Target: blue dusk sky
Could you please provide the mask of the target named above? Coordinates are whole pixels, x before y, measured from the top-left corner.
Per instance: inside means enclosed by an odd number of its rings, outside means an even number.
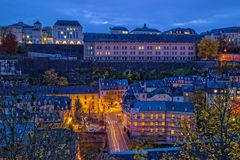
[[[22,21],[28,24],[33,24],[37,19],[45,26],[52,26],[57,19],[66,20],[78,20],[84,28],[84,32],[107,32],[109,27],[116,26],[125,26],[131,30],[137,27],[141,27],[145,22],[151,28],[156,28],[162,31],[178,27],[189,27],[193,28],[198,32],[200,32],[216,28],[231,26],[240,26],[240,0],[0,0],[0,8],[1,12],[0,17],[0,25],[6,25],[15,23],[19,21]]]

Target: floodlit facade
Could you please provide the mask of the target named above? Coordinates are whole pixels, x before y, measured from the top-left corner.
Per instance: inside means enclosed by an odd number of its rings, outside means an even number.
[[[139,101],[133,103],[130,105],[124,107],[123,124],[128,133],[132,136],[157,136],[159,141],[164,141],[168,143],[174,142],[181,134],[180,127],[180,122],[186,122],[189,128],[195,128],[195,117],[194,108],[192,104],[183,102],[176,102],[154,101]]]
[[[126,35],[122,34],[117,35],[113,34],[101,34],[89,33],[84,35],[84,60],[109,61],[162,61],[183,62],[192,61],[196,59],[196,44],[201,38],[201,36],[193,35],[161,35],[127,34]]]
[[[83,42],[83,37],[82,28],[81,24],[77,21],[61,20],[59,20],[54,24],[53,29],[53,35],[54,43],[57,44],[70,44],[75,45],[84,43]]]
[[[12,34],[16,36],[16,40],[20,43],[27,44],[41,44],[42,42],[42,24],[38,21],[36,22],[35,22],[33,26],[25,24],[26,23],[20,22],[19,22],[15,24],[10,25],[5,28],[7,28],[7,32]]]

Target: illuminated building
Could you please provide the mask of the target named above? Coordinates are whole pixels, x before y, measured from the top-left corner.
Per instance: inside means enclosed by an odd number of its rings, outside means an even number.
[[[42,24],[38,21],[36,22],[35,22],[33,26],[28,25],[22,22],[18,22],[18,23],[7,26],[7,32],[14,34],[16,36],[16,40],[20,43],[33,44],[41,44],[42,42]]]
[[[137,28],[133,30],[132,30],[130,34],[144,34],[155,35],[159,35],[161,32],[160,31],[156,29],[148,28],[146,24],[143,24],[145,25],[141,28]]]
[[[179,137],[181,133],[180,130],[181,129],[180,124],[181,121],[185,121],[193,130],[195,126],[195,113],[193,105],[191,103],[181,102],[177,102],[155,101],[133,101],[128,103],[124,103],[123,108],[123,124],[128,133],[132,136],[157,136],[159,141],[164,141],[168,143],[174,143],[177,137]]]
[[[127,28],[123,27],[113,27],[111,28],[110,29],[110,34],[129,34],[129,30]]]
[[[82,28],[81,24],[77,21],[61,20],[59,20],[54,24],[53,29],[53,35],[54,43],[57,44],[67,44],[78,45],[83,43],[83,37]]]
[[[42,32],[42,44],[53,44],[53,43],[52,28],[50,27],[43,27]]]
[[[227,43],[227,44],[231,44],[230,43],[236,46],[238,46],[240,43],[240,27],[227,27],[229,28],[224,28],[214,29],[210,31],[208,31],[202,34],[206,36],[204,37],[211,38],[217,40],[221,38],[224,38]]]
[[[184,62],[191,61],[196,59],[196,43],[201,40],[201,36],[195,35],[161,35],[139,34],[112,34],[90,33],[86,33],[84,36],[84,60],[107,61],[163,61],[180,62]]]
[[[110,96],[115,97],[115,100],[112,101],[116,101],[115,103],[114,110],[112,107],[112,110],[117,111],[121,111],[122,98],[126,91],[127,91],[128,87],[128,80],[126,79],[119,80],[109,79],[99,79],[99,95],[101,108],[103,108],[104,102],[104,97],[109,95]]]
[[[72,109],[75,109],[76,105],[76,103],[80,102],[80,104],[82,107],[83,112],[88,113],[99,113],[103,111],[101,110],[103,109],[99,108],[99,99],[98,90],[92,87],[84,86],[66,86],[64,87],[59,87],[55,88],[55,93],[49,93],[50,95],[59,96],[66,96],[70,98],[71,99],[71,103]]]
[[[182,35],[180,34],[185,35],[183,34],[188,35],[196,35],[197,34],[196,31],[190,28],[175,28],[164,32],[163,34],[179,34]]]

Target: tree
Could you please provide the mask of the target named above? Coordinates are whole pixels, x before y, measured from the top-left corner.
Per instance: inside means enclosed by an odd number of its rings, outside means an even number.
[[[103,109],[103,115],[107,109],[107,111],[108,111],[115,108],[115,109],[119,109],[117,108],[121,106],[117,105],[119,104],[120,101],[121,103],[121,97],[120,97],[113,91],[109,91],[111,92],[107,92],[106,95],[104,95],[102,99]]]
[[[7,34],[2,37],[1,38],[1,50],[6,53],[11,54],[13,54],[17,52],[17,47],[18,43],[16,39],[15,35],[8,33],[10,34]]]
[[[60,76],[62,77],[58,76],[58,74],[54,69],[50,69],[46,71],[43,76],[43,82],[48,85],[55,86],[55,85],[59,86],[63,86],[68,85],[68,81],[66,77]]]
[[[19,95],[14,93],[9,96],[0,96],[0,157],[6,159],[10,160],[23,159],[27,160],[46,159],[75,159],[75,156],[70,158],[70,154],[64,151],[69,150],[70,146],[74,149],[75,140],[74,134],[70,130],[62,129],[53,129],[51,123],[46,127],[40,129],[36,122],[36,118],[35,114],[40,114],[35,112],[29,112],[29,105],[34,105],[35,97],[33,94],[30,101],[26,101],[21,98],[27,95]],[[60,158],[52,158],[54,157],[62,157]],[[72,154],[75,155],[76,153]]]
[[[181,151],[179,155],[176,159],[207,159],[232,160],[239,159],[240,155],[240,145],[239,141],[240,133],[239,134],[240,128],[240,116],[236,110],[236,106],[231,99],[231,89],[224,89],[223,92],[216,95],[212,99],[210,104],[206,105],[201,103],[195,106],[199,109],[197,109],[198,124],[195,130],[191,129],[187,127],[185,122],[181,122],[182,130],[181,128],[182,138],[178,144],[183,145]],[[169,158],[172,156],[166,156]]]
[[[205,39],[202,39],[198,45],[198,55],[200,58],[204,58],[211,59],[216,57],[218,52],[218,46],[219,46],[217,41],[207,38],[203,38]]]

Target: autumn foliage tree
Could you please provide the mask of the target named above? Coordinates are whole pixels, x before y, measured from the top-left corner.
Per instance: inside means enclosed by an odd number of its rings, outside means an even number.
[[[3,35],[1,39],[1,47],[0,45],[1,51],[3,51],[4,53],[13,54],[17,52],[18,43],[16,39],[15,35],[11,34],[5,34],[7,35]]]
[[[48,85],[53,86],[64,86],[68,85],[68,81],[66,77],[60,76],[58,74],[54,69],[50,69],[46,71],[43,76],[43,82]]]
[[[218,94],[211,98],[211,102],[209,104],[205,104],[197,100],[196,103],[197,113],[196,111],[198,124],[197,125],[196,130],[190,129],[186,126],[184,122],[181,122],[182,130],[181,128],[182,138],[177,145],[183,146],[178,157],[174,157],[174,159],[188,160],[202,159],[223,160],[235,160],[239,159],[240,155],[240,145],[239,141],[240,133],[240,116],[237,111],[239,111],[239,101],[237,106],[231,99],[231,89],[226,89],[220,94]],[[164,159],[172,159],[173,157],[169,155],[165,155]],[[206,101],[198,93],[196,98]]]
[[[205,39],[202,39],[198,45],[198,57],[202,58],[211,59],[215,58],[217,55],[218,51],[218,47],[219,45],[217,41],[207,38],[203,38]]]

